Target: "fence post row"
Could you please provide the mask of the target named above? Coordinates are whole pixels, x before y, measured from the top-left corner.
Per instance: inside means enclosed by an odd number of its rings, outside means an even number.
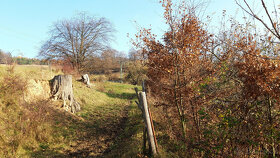
[[[153,155],[156,155],[157,153],[156,145],[157,145],[155,137],[155,135],[152,121],[148,106],[147,101],[145,90],[144,92],[138,92],[138,90],[139,89],[135,88],[136,94],[137,94],[138,102],[136,101],[137,104],[139,108],[142,112],[142,116],[144,120],[145,124],[145,128],[143,132],[143,152],[145,152],[146,144],[146,133],[148,134],[148,138],[149,148],[152,152]],[[144,89],[144,85],[143,83],[143,88],[141,89],[146,90]]]

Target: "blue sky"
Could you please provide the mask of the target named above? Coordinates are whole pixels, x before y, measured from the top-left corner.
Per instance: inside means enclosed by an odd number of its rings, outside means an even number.
[[[110,46],[115,49],[127,53],[132,46],[127,35],[128,33],[132,38],[137,31],[137,25],[144,27],[148,27],[151,25],[155,33],[160,35],[165,30],[162,14],[163,11],[161,6],[158,2],[158,0],[0,0],[0,49],[6,52],[12,52],[13,56],[21,55],[27,57],[36,57],[43,42],[48,39],[48,32],[52,24],[57,21],[63,19],[68,19],[80,12],[86,12],[97,17],[104,17],[111,21],[116,30],[115,39]],[[206,14],[213,17],[212,26],[217,25],[217,22],[221,16],[223,10],[227,10],[227,14],[235,14],[238,7],[235,4],[234,0],[211,0],[206,12]]]

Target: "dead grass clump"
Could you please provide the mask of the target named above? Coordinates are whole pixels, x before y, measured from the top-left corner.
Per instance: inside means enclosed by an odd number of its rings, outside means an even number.
[[[107,81],[107,78],[103,75],[99,75],[98,77],[97,75],[96,81],[99,82],[103,82]]]
[[[101,92],[105,92],[105,90],[106,90],[104,86],[101,85],[97,87],[97,91]]]
[[[115,73],[112,73],[108,75],[108,80],[111,81],[120,81],[120,77],[119,74]]]
[[[11,64],[13,65],[8,65],[7,72],[10,73],[14,73],[15,68],[15,64]]]
[[[46,81],[38,80],[31,79],[27,81],[27,87],[26,91],[24,95],[24,100],[28,102],[31,102],[37,100],[45,100],[49,98],[50,96],[50,88],[49,81]]]
[[[10,72],[6,75],[4,77],[0,83],[0,99],[1,99],[3,104],[7,106],[14,105],[15,105],[22,99],[21,97],[26,89],[27,85],[25,80],[24,80],[19,76],[14,74],[9,71]]]

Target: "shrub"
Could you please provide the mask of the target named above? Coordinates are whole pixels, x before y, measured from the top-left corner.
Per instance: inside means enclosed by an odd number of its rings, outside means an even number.
[[[137,84],[141,84],[141,82],[147,79],[146,72],[147,74],[147,68],[142,65],[140,61],[132,61],[127,64],[127,74],[125,78],[125,81],[135,85]]]
[[[105,82],[107,80],[106,76],[102,75],[98,75],[98,77],[96,79],[97,82]]]
[[[108,80],[111,81],[120,81],[120,77],[118,76],[121,76],[117,73],[112,73],[108,75]]]

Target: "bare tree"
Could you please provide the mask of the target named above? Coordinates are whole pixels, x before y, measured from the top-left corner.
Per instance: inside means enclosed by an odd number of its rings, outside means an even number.
[[[73,67],[80,71],[86,66],[84,63],[88,57],[96,53],[103,51],[107,46],[107,45],[112,38],[112,34],[114,30],[111,23],[107,19],[103,18],[98,18],[91,16],[86,15],[84,12],[71,19],[59,21],[54,24],[50,32],[50,39],[43,44],[40,51],[39,55],[49,59],[61,59],[66,60],[71,63]]]
[[[0,50],[0,64],[11,64],[13,61],[11,53],[5,53],[4,51]]]
[[[113,49],[110,49],[106,50],[102,52],[100,57],[101,59],[101,68],[103,69],[104,73],[108,73],[112,72],[113,69],[117,67],[118,67],[118,62],[117,64],[116,57],[117,51]]]
[[[128,56],[129,60],[134,61],[141,59],[140,58],[140,51],[138,51],[133,48],[131,48],[128,53]]]
[[[274,8],[272,11],[268,9],[267,3],[263,0],[260,0],[263,9],[264,9],[266,17],[267,17],[268,21],[264,20],[264,18],[259,16],[253,9],[251,5],[249,4],[247,0],[240,0],[244,2],[243,3],[239,0],[235,0],[236,4],[244,11],[255,19],[262,23],[265,28],[271,33],[279,40],[280,40],[280,31],[279,26],[280,24],[278,20],[278,14],[275,3],[274,4]]]

